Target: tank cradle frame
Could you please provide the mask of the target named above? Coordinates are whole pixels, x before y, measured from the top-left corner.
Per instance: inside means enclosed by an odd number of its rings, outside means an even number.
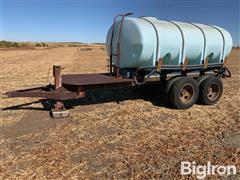
[[[163,58],[160,58],[157,63],[155,67],[143,67],[136,69],[134,76],[134,83],[137,85],[143,85],[147,83],[152,82],[157,78],[158,79],[154,81],[159,81],[162,79],[168,80],[172,77],[177,76],[188,76],[195,77],[200,76],[206,74],[215,74],[216,76],[223,77],[231,77],[231,73],[227,67],[226,68],[225,63],[223,64],[208,64],[208,58],[206,58],[203,62],[205,63],[201,66],[197,65],[198,66],[188,66],[188,62],[189,62],[187,58],[185,58],[183,65],[168,67],[170,66],[164,66],[163,63]],[[140,75],[141,71],[146,71]],[[141,83],[137,80],[142,79]],[[226,62],[227,57],[224,61]]]

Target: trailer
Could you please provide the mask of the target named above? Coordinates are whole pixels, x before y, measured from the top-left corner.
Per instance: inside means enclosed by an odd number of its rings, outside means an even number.
[[[203,50],[201,53],[200,63],[196,64],[192,64],[193,59],[190,53],[189,58],[187,54],[179,56],[179,64],[171,64],[167,63],[166,59],[171,60],[171,54],[167,53],[161,56],[161,51],[155,51],[155,46],[153,51],[157,53],[153,57],[154,62],[152,66],[146,65],[137,65],[137,68],[133,65],[126,66],[126,61],[122,58],[125,57],[135,58],[134,60],[141,64],[140,60],[144,60],[139,55],[140,61],[136,60],[136,53],[130,56],[124,55],[124,46],[120,43],[122,33],[123,25],[125,21],[125,17],[131,15],[131,13],[121,14],[115,17],[114,22],[108,36],[109,40],[107,44],[107,48],[109,52],[109,61],[107,73],[91,74],[61,74],[61,66],[57,65],[53,65],[53,70],[54,84],[50,84],[42,87],[12,91],[6,93],[7,96],[12,98],[19,97],[36,97],[48,99],[55,101],[54,108],[50,110],[53,118],[65,117],[69,116],[69,110],[65,109],[64,102],[66,100],[84,98],[87,91],[93,89],[103,89],[117,87],[134,87],[139,88],[144,87],[150,84],[156,84],[163,83],[171,105],[177,109],[185,109],[189,108],[197,102],[206,105],[211,105],[217,103],[221,96],[223,91],[223,85],[221,78],[229,77],[232,75],[226,65],[227,54],[225,49],[227,49],[226,41],[223,37],[224,41],[223,48],[221,46],[221,55],[219,58],[218,63],[215,63],[214,52],[207,54],[206,43],[207,41],[205,36]],[[148,21],[154,27],[155,20],[151,21],[153,19],[142,19],[136,22]],[[184,52],[185,46],[181,46],[179,51]],[[159,49],[159,44],[155,45]],[[130,19],[128,23],[134,20]],[[121,19],[117,21],[120,16]],[[126,39],[126,33],[124,37]],[[170,24],[175,24],[171,22]]]
[[[135,80],[143,77],[128,78],[118,77],[114,74],[83,74],[65,75],[61,75],[61,66],[53,66],[54,82],[56,83],[40,87],[7,92],[6,95],[11,98],[22,97],[36,97],[49,99],[55,101],[54,107],[51,111],[51,116],[54,118],[65,117],[69,116],[69,110],[66,110],[63,102],[66,100],[84,98],[87,91],[93,89],[102,89],[118,87],[142,87],[154,83],[159,83],[163,81],[166,83],[166,92],[168,93],[171,103],[177,101],[181,101],[181,107],[175,102],[175,108],[184,109],[191,107],[196,101],[198,97],[204,104],[208,105],[216,103],[220,99],[223,89],[221,78],[224,77],[230,77],[230,72],[227,68],[221,67],[219,69],[189,72],[183,71],[178,73],[172,72],[162,72],[157,75],[153,75],[147,78],[144,84],[140,84]],[[205,82],[202,88],[206,91],[199,94],[199,85]],[[180,96],[174,94],[172,93],[180,92]],[[212,85],[208,85],[209,82]],[[197,88],[193,87],[197,85]]]

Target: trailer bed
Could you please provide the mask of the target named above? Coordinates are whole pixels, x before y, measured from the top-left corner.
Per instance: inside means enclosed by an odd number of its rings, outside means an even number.
[[[5,94],[9,97],[40,97],[49,99],[60,100],[77,99],[85,96],[85,92],[89,89],[101,87],[102,88],[114,87],[131,86],[133,81],[133,79],[125,78],[120,78],[122,77],[116,78],[115,76],[111,76],[108,74],[71,74],[67,75],[62,75],[58,76],[62,79],[57,82],[61,82],[61,86],[57,87],[50,84],[50,85],[42,87],[38,87],[34,88],[19,90],[8,92]]]
[[[111,76],[108,74],[71,74],[67,75],[62,75],[62,82],[63,86],[66,85],[81,86],[100,85],[106,85],[123,84],[127,83],[131,84],[133,80],[134,79],[124,78],[120,78],[122,77],[116,78],[115,76]]]

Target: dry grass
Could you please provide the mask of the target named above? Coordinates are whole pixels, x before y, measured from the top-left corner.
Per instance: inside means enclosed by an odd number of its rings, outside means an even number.
[[[60,65],[64,68],[62,73],[76,73],[83,72],[81,73],[104,72],[106,69],[106,52],[96,48],[91,51],[85,52],[79,52],[77,47],[72,47],[68,48],[62,47],[58,48],[43,50],[20,50],[2,51],[2,56],[1,58],[3,62],[1,66],[1,70],[3,74],[2,81],[2,87],[1,92],[6,92],[12,90],[31,87],[35,87],[45,85],[52,81],[52,65]],[[20,111],[16,112],[8,111],[10,112],[3,112],[2,115],[4,119],[3,124],[11,123],[19,121],[22,118],[24,111]],[[20,104],[32,102],[32,99],[4,99],[1,105],[3,107]]]
[[[72,118],[64,120],[53,120],[49,118],[47,112],[36,109],[43,106],[39,103],[27,106],[35,108],[35,110],[23,109],[2,111],[1,152],[1,159],[0,174],[2,178],[18,178],[22,179],[35,178],[39,179],[48,178],[58,178],[62,179],[71,178],[90,178],[94,179],[111,178],[123,179],[121,178],[147,179],[151,178],[174,179],[185,178],[180,176],[180,161],[195,161],[200,164],[206,164],[209,160],[213,164],[226,165],[233,164],[240,168],[240,116],[239,112],[240,108],[239,73],[240,67],[239,62],[240,50],[234,49],[229,58],[228,65],[233,74],[232,78],[224,80],[224,93],[219,103],[213,106],[207,106],[195,105],[190,109],[182,111],[170,109],[162,105],[156,106],[160,98],[153,100],[144,100],[137,97],[132,90],[120,89],[101,91],[91,91],[85,100],[73,103],[83,105],[72,108]],[[106,68],[106,52],[99,48],[94,48],[90,51],[78,51],[78,47],[63,47],[46,50],[31,50],[3,51],[2,57],[3,61],[1,68],[3,72],[2,83],[2,92],[25,87],[39,86],[49,82],[48,71],[54,64],[59,64],[65,67],[64,73],[79,73],[104,72]],[[7,107],[32,102],[38,99],[3,99],[1,107]],[[240,178],[239,174],[232,178]],[[189,175],[188,179],[195,179]],[[215,175],[212,179],[218,179]],[[52,75],[50,70],[49,75]]]

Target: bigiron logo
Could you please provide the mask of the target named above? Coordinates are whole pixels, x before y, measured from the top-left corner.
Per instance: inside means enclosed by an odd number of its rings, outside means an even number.
[[[232,165],[225,166],[221,165],[212,165],[211,162],[207,162],[207,164],[205,165],[197,165],[195,161],[191,162],[187,161],[182,161],[181,164],[181,175],[192,175],[196,176],[197,179],[203,179],[208,175],[218,175],[223,176],[228,175],[236,175],[237,171],[236,166]]]

